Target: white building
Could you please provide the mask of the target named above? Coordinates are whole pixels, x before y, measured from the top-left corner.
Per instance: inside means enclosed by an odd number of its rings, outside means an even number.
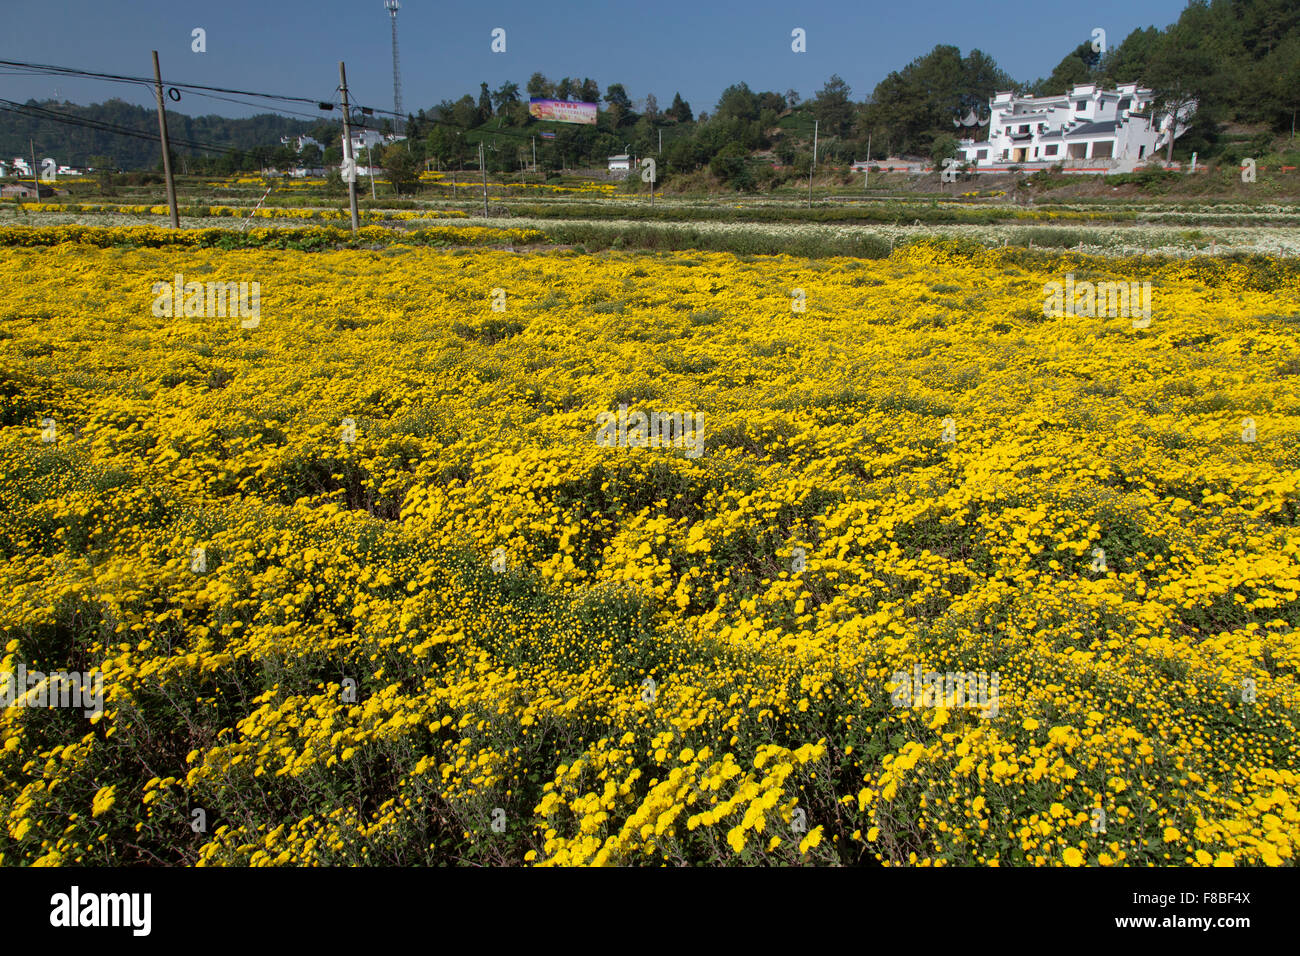
[[[296,152],[301,152],[307,145],[314,145],[323,152],[324,148],[324,144],[307,135],[301,135],[297,136],[283,136],[280,141],[282,145],[288,146]]]
[[[16,157],[10,162],[0,160],[0,177],[8,176],[31,177],[32,171],[29,163],[21,157]],[[83,172],[82,168],[59,164],[52,158],[47,157],[41,161],[40,168],[47,171],[52,165],[55,169],[54,176],[82,176]],[[42,176],[46,175],[43,171]]]
[[[368,148],[373,149],[381,147],[384,142],[384,136],[376,130],[364,129],[351,130],[351,143],[352,153],[354,157]]]
[[[361,155],[365,149],[377,150],[386,145],[405,140],[405,136],[394,134],[384,134],[372,129],[356,129],[351,131],[352,155],[356,158],[365,158]],[[341,137],[341,145],[344,139]]]
[[[992,171],[1012,165],[1032,169],[1062,163],[1068,171],[1124,172],[1159,157],[1160,151],[1186,131],[1193,106],[1179,113],[1176,124],[1169,116],[1151,116],[1152,91],[1129,82],[1110,92],[1090,83],[1073,87],[1068,94],[1051,97],[1017,96],[1009,91],[996,94],[990,101],[988,141],[961,140],[958,156],[981,171]]]
[[[615,171],[631,171],[631,160],[629,155],[624,154],[613,155],[608,157],[608,170],[612,172]]]

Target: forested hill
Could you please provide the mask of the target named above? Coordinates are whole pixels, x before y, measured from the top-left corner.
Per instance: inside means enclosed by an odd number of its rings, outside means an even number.
[[[82,106],[64,102],[28,100],[21,110],[10,109],[0,110],[0,159],[30,155],[32,141],[39,157],[51,156],[63,165],[92,166],[91,157],[103,157],[111,165],[126,169],[152,168],[160,162],[157,111],[113,99],[105,102]],[[168,126],[176,154],[215,155],[183,147],[186,141],[245,151],[258,147],[277,147],[282,136],[307,133],[319,124],[268,113],[239,119],[215,115],[189,116],[175,108],[177,104],[168,102]],[[144,139],[122,134],[105,127],[118,127],[139,132]],[[41,114],[44,110],[59,115],[59,120]]]
[[[1075,84],[1138,82],[1154,90],[1156,109],[1193,100],[1198,105],[1191,129],[1179,139],[1174,151],[1213,159],[1232,147],[1226,133],[1232,123],[1250,128],[1262,141],[1249,147],[1254,153],[1268,149],[1271,136],[1293,133],[1300,111],[1300,0],[1191,0],[1174,23],[1104,36],[1060,34],[1062,59],[1048,76],[1029,83],[1006,72],[989,53],[941,43],[886,75],[872,90],[853,90],[836,74],[807,101],[795,91],[753,90],[742,80],[724,89],[713,109],[697,116],[678,93],[667,110],[660,110],[653,91],[635,103],[622,83],[609,83],[604,92],[593,78],[564,77],[554,83],[538,71],[523,86],[510,79],[494,90],[465,76],[462,96],[419,110],[399,125],[417,162],[431,161],[446,169],[475,164],[478,141],[503,137],[517,146],[491,150],[485,159],[491,172],[514,171],[526,163],[522,128],[537,125],[528,108],[529,97],[571,99],[602,104],[596,126],[557,125],[554,136],[529,144],[543,168],[603,163],[608,155],[626,150],[659,157],[662,176],[688,175],[706,167],[714,177],[739,189],[762,188],[771,174],[770,156],[802,177],[811,168],[813,131],[818,130],[818,162],[845,164],[858,159],[910,154],[940,160],[956,153],[953,119],[986,111],[990,95],[1005,89],[1059,96]],[[159,162],[155,111],[112,100],[88,106],[32,101],[14,111],[0,110],[0,159],[29,154],[29,137],[40,154],[71,165],[88,165],[97,155],[124,169],[152,168]],[[184,115],[184,102],[168,104],[174,149],[184,164],[220,172],[291,162],[296,158],[278,149],[281,136],[306,132],[332,146],[339,142],[338,125],[266,114],[244,119]],[[206,155],[194,149],[195,142],[239,151],[202,164],[183,158]],[[37,114],[43,109],[67,113],[91,126],[68,126]],[[128,138],[108,130],[112,125],[140,131],[147,139]]]

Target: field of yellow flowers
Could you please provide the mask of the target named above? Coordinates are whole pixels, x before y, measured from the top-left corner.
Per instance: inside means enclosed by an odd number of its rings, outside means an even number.
[[[349,220],[350,213],[344,210],[285,207],[245,208],[222,205],[202,206],[181,206],[183,214],[189,217],[208,217],[266,219],[291,219],[333,221]],[[21,206],[21,213],[99,213],[141,216],[169,216],[169,207],[165,205],[129,205],[114,203],[26,203]],[[402,221],[455,218],[465,218],[467,213],[457,210],[359,210],[358,218],[372,223],[385,220]]]
[[[1290,865],[1300,844],[1298,698],[1300,557],[1300,272],[1288,260],[1117,260],[915,243],[879,260],[390,247],[312,252],[96,242],[89,228],[56,245],[0,245],[0,670],[101,672],[104,713],[26,705],[0,709],[0,860],[5,864],[441,864]],[[1152,320],[1043,315],[1043,286],[1065,278],[1153,283]],[[181,274],[186,282],[260,282],[258,322],[223,316],[157,317],[152,288]],[[599,441],[598,417],[691,414],[700,453],[671,442]],[[950,674],[981,675],[979,706],[924,690]]]

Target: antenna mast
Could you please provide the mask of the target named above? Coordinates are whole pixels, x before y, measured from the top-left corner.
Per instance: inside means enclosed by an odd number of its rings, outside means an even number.
[[[399,0],[385,0],[385,9],[389,12],[391,20],[392,38],[394,109],[397,118],[395,122],[395,131],[401,133],[401,121],[404,114],[402,110],[397,25],[397,15],[399,8]]]

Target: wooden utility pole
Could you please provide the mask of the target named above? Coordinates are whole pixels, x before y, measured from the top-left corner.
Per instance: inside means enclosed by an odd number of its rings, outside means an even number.
[[[866,168],[864,178],[864,189],[869,185],[869,171],[872,135],[869,132],[869,139],[866,160]]]
[[[35,152],[34,147],[34,141],[29,137],[29,147],[32,158],[32,168],[33,182],[35,193],[35,198],[38,203],[41,197],[40,192],[40,184]]]
[[[367,139],[367,149],[368,167],[370,175],[370,182],[372,190],[372,201],[377,201],[375,186],[375,181],[372,150],[369,139]]]
[[[479,155],[482,174],[483,188],[484,217],[488,218],[488,205],[487,182],[485,160],[485,151],[483,141],[479,142]]]
[[[536,146],[535,142],[536,136],[531,137],[532,141],[533,163],[533,171],[535,175],[537,170],[536,157]]]
[[[155,79],[155,88],[160,129],[160,139],[171,227],[179,230],[179,221],[175,187],[171,166],[169,141],[165,115],[163,92],[158,55],[156,49],[152,54]]]
[[[817,141],[819,124],[819,120],[815,120],[814,141],[814,146],[812,154],[812,160],[810,164],[809,193],[808,191],[808,208],[811,208],[813,179],[813,173],[815,169],[817,149]]]
[[[343,117],[344,143],[344,156],[345,164],[351,164],[352,177],[349,183],[349,198],[351,217],[351,228],[354,235],[359,227],[359,222],[356,189],[356,169],[355,160],[352,154],[352,145],[350,133],[349,106],[344,62],[340,60],[339,67]]]

